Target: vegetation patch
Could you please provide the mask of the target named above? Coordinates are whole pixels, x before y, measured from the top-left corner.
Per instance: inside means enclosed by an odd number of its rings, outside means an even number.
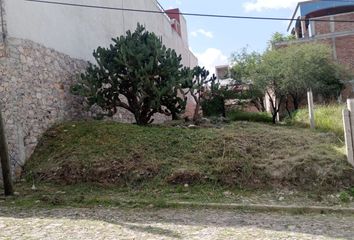
[[[238,110],[232,110],[227,113],[227,117],[232,121],[246,121],[255,122],[272,123],[272,117],[269,113],[263,112],[246,112]]]
[[[315,106],[315,120],[316,128],[323,131],[328,132],[332,132],[342,139],[344,139],[344,132],[342,115],[342,111],[345,107],[342,105],[324,105],[320,106]],[[296,126],[309,127],[309,119],[308,108],[303,108],[305,109],[300,109],[294,113],[292,118],[286,121],[291,124]]]
[[[343,150],[343,146],[335,136],[327,135],[302,128],[246,122],[238,122],[217,128],[204,128],[192,129],[176,127],[159,126],[143,127],[135,125],[109,122],[89,121],[67,123],[54,127],[46,133],[31,158],[25,166],[25,173],[29,182],[50,182],[62,184],[93,183],[133,188],[164,188],[170,185],[204,185],[248,189],[254,189],[268,187],[279,187],[309,189],[309,190],[347,188],[354,186],[354,170],[347,162]]]

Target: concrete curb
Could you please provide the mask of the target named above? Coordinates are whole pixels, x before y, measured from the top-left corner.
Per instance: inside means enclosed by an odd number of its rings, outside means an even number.
[[[354,215],[354,208],[327,207],[317,206],[298,206],[292,205],[288,206],[276,205],[249,204],[232,204],[216,203],[184,202],[166,202],[166,207],[170,206],[173,207],[189,207],[206,208],[219,209],[240,210],[260,212],[286,212],[296,214],[312,213],[323,214],[347,214]]]

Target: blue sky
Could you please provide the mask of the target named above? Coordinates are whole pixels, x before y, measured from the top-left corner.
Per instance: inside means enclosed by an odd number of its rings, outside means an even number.
[[[188,27],[190,47],[194,53],[198,56],[200,65],[204,65],[211,70],[217,65],[226,64],[231,54],[247,46],[249,50],[264,51],[271,36],[275,31],[286,33],[287,26],[288,22],[282,21],[235,20],[231,19],[222,19],[194,17],[186,16]],[[285,17],[290,18],[296,6],[298,0],[219,0],[215,1],[207,0],[158,0],[165,9],[179,7],[182,12],[233,15],[261,16],[272,17]]]

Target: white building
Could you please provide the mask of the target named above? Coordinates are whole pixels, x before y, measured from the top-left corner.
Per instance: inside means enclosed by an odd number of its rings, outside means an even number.
[[[3,17],[6,23],[6,27],[2,28],[5,32],[6,36],[10,37],[30,40],[69,55],[74,58],[89,60],[93,60],[92,53],[98,46],[109,46],[113,37],[121,36],[128,30],[135,30],[138,22],[144,25],[150,31],[154,32],[161,37],[165,45],[176,50],[176,52],[182,55],[184,65],[192,67],[197,65],[197,58],[190,52],[188,44],[188,34],[186,21],[183,16],[176,14],[171,18],[166,14],[150,13],[114,10],[62,5],[27,1],[23,0],[0,0],[3,3],[4,11]],[[156,11],[163,11],[156,0],[61,0],[58,2],[73,4],[117,8]],[[169,11],[171,17],[178,9],[174,11]],[[57,2],[59,1],[49,0],[49,2]],[[177,29],[172,25],[177,25]]]
[[[99,46],[105,47],[112,43],[111,39],[122,35],[129,30],[135,31],[138,23],[144,24],[147,29],[161,37],[164,44],[183,56],[182,64],[191,68],[197,65],[197,58],[189,51],[186,20],[179,13],[178,9],[167,10],[165,14],[155,0],[56,0],[62,3],[89,5],[94,7],[72,6],[53,4],[54,0],[46,0],[52,3],[37,2],[21,0],[0,0],[0,99],[0,110],[3,114],[9,146],[11,160],[15,169],[19,169],[32,153],[43,133],[55,123],[84,116],[83,106],[79,99],[70,93],[70,88],[77,80],[77,75],[85,70],[87,61],[93,61],[92,51]],[[116,120],[131,123],[134,119],[131,113],[121,108],[116,115]],[[97,7],[146,10],[160,13],[137,12],[97,8]],[[154,116],[157,121],[160,116]]]

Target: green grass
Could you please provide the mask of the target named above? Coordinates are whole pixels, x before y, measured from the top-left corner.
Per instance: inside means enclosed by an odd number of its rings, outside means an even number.
[[[269,196],[276,196],[273,192],[282,189],[294,189],[301,192],[308,192],[315,196],[323,192],[341,192],[354,186],[354,170],[346,161],[343,145],[335,136],[326,135],[303,128],[248,122],[236,122],[216,128],[204,128],[192,129],[177,127],[159,126],[141,127],[136,125],[97,121],[71,122],[59,125],[47,131],[40,142],[34,153],[25,166],[25,182],[17,183],[16,188],[20,195],[12,199],[6,199],[5,204],[27,207],[46,206],[106,206],[135,207],[152,205],[161,207],[166,206],[166,201],[211,202],[237,202],[242,203],[242,199],[249,196],[256,199],[253,203],[267,203]],[[36,191],[31,190],[33,181],[37,187]],[[265,197],[258,197],[266,192]],[[225,191],[233,193],[225,195]]]
[[[328,132],[332,132],[342,139],[344,138],[343,122],[342,115],[342,111],[345,107],[342,105],[331,105],[321,106],[317,105],[315,108],[315,124],[317,129],[323,131]],[[309,118],[308,109],[301,109],[295,112],[292,119],[286,119],[289,123],[296,126],[309,127]]]
[[[227,117],[232,121],[244,121],[255,122],[272,123],[272,117],[269,113],[261,112],[256,112],[258,113],[252,112],[246,112],[238,110],[233,110],[227,113]]]
[[[333,136],[324,137],[320,133],[314,132],[308,129],[247,122],[238,122],[219,128],[186,129],[175,127],[153,126],[147,127],[109,122],[90,121],[66,123],[50,129],[44,136],[31,158],[26,164],[25,169],[26,179],[30,182],[50,182],[62,184],[95,183],[123,187],[134,188],[144,186],[148,188],[164,187],[174,185],[209,185],[221,187],[230,187],[246,189],[254,189],[281,185],[302,188],[333,188],[354,183],[354,172],[346,161],[343,151],[343,145]]]

